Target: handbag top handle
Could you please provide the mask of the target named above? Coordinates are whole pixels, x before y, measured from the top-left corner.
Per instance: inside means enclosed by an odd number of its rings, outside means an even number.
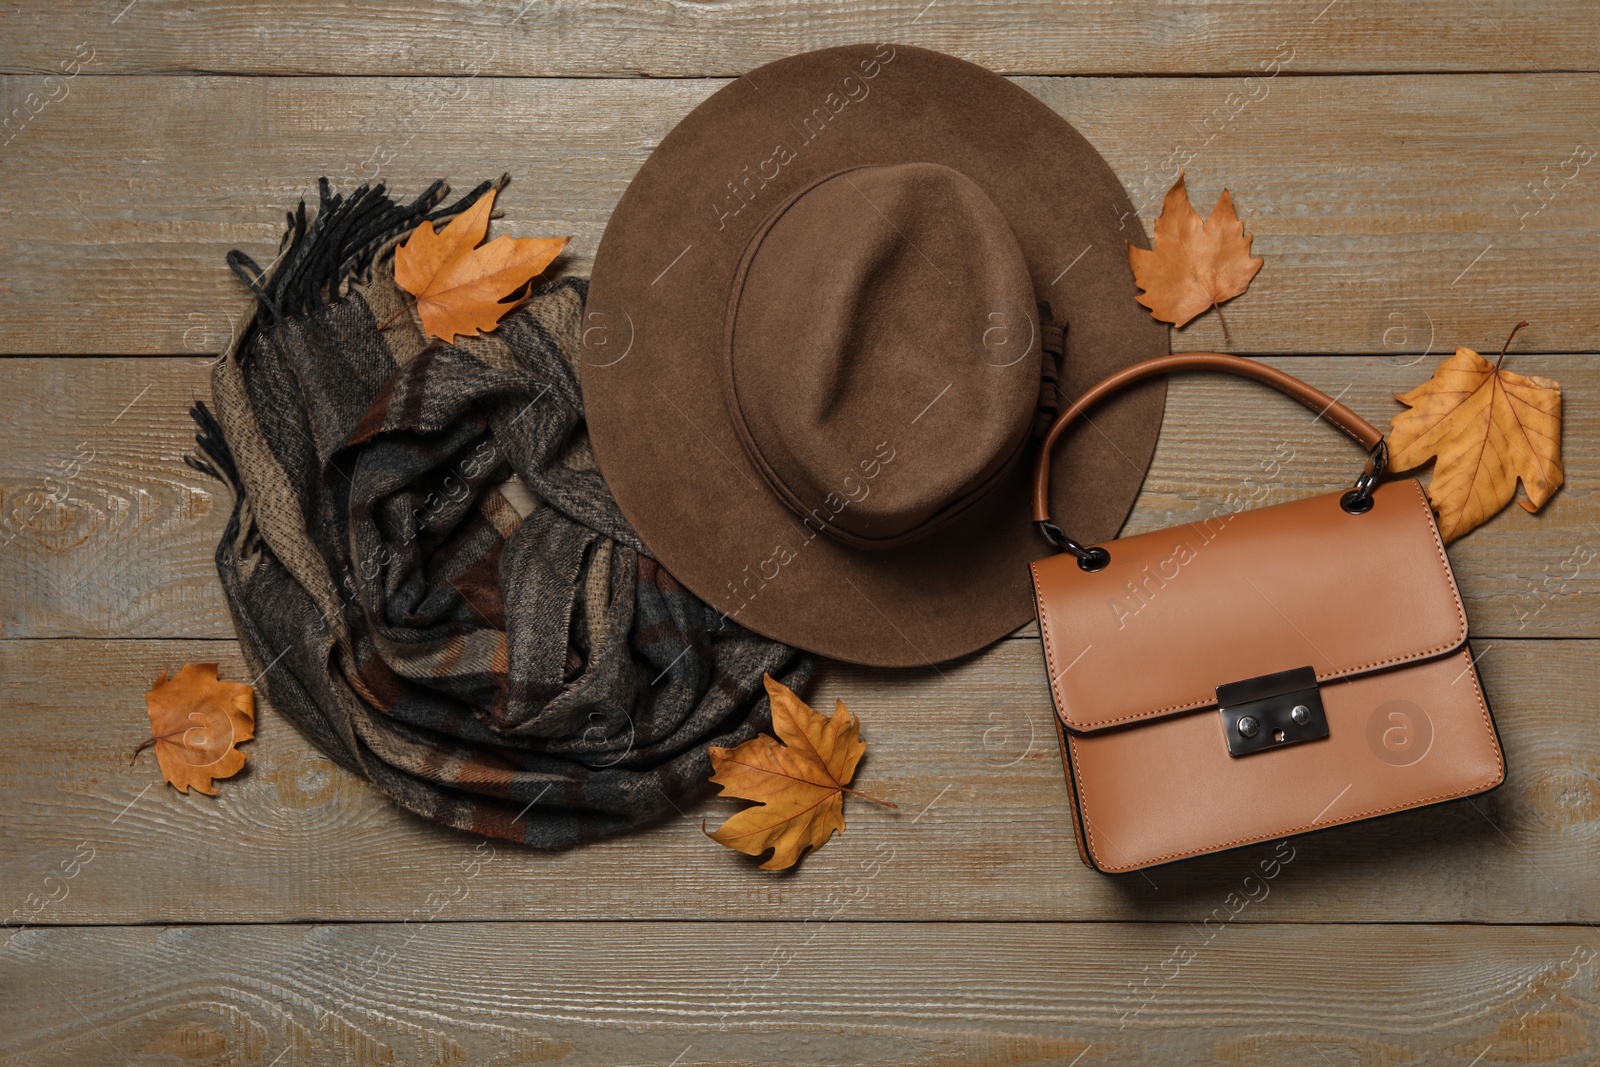
[[[1041,444],[1034,477],[1033,518],[1035,526],[1051,544],[1076,556],[1083,570],[1100,570],[1110,558],[1103,548],[1087,548],[1070,538],[1049,517],[1049,498],[1051,451],[1061,434],[1087,410],[1116,391],[1141,380],[1178,371],[1207,370],[1221,371],[1261,381],[1296,399],[1330,421],[1368,451],[1368,461],[1354,487],[1340,501],[1347,511],[1360,513],[1371,507],[1371,491],[1382,475],[1387,462],[1387,452],[1381,432],[1342,403],[1301,380],[1265,364],[1229,354],[1205,352],[1176,353],[1132,364],[1092,386],[1054,419]]]

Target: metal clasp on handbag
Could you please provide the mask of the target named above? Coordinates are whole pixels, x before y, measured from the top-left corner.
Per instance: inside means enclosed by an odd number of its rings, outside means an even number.
[[[1215,689],[1226,742],[1231,756],[1239,757],[1299,742],[1328,737],[1329,731],[1313,667],[1306,666],[1220,685]]]

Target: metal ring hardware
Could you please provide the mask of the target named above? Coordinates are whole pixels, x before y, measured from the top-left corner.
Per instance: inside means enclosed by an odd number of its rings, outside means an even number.
[[[1102,569],[1110,562],[1110,554],[1106,549],[1097,546],[1085,547],[1065,534],[1061,528],[1049,520],[1035,521],[1035,526],[1050,544],[1075,556],[1081,569],[1087,572],[1094,572]]]
[[[1386,440],[1381,438],[1369,454],[1368,461],[1362,472],[1358,477],[1353,488],[1341,497],[1340,502],[1342,509],[1351,514],[1358,515],[1370,511],[1373,505],[1372,493],[1382,476],[1388,464],[1388,452]]]

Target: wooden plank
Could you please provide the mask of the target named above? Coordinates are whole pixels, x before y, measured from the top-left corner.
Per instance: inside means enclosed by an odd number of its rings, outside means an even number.
[[[375,173],[407,193],[444,174],[464,185],[509,170],[517,181],[501,200],[515,233],[575,234],[567,269],[586,271],[613,204],[656,142],[720,82],[539,79],[84,77],[56,102],[30,102],[34,79],[0,77],[0,114],[39,109],[4,145],[10,198],[0,238],[0,350],[18,355],[216,352],[241,313],[241,288],[222,266],[226,250],[240,246],[265,263],[276,253],[284,213],[327,174],[344,187]],[[1148,221],[1179,166],[1187,164],[1191,193],[1204,207],[1228,184],[1267,264],[1249,293],[1228,305],[1232,351],[1247,353],[1392,353],[1495,345],[1519,317],[1532,321],[1524,346],[1549,353],[1600,350],[1600,264],[1580,237],[1600,209],[1600,182],[1591,180],[1600,141],[1591,113],[1600,75],[1495,75],[1224,79],[1220,78],[1029,78],[1021,82],[1078,126],[1112,163]],[[1225,344],[1212,314],[1175,335],[1178,348],[1213,348]]]
[[[41,1067],[95,1063],[395,1063],[796,1064],[1395,1063],[1590,1063],[1595,1008],[1597,937],[1584,928],[1216,926],[1212,935],[1193,925],[731,923],[574,925],[437,923],[412,925],[131,928],[32,930],[3,952],[8,993],[0,1013],[0,1055],[5,1063]]]
[[[8,427],[11,447],[0,452],[0,633],[12,637],[231,637],[233,632],[211,561],[232,501],[226,489],[182,464],[194,441],[188,405],[210,394],[205,359],[0,359],[0,424]],[[1567,393],[1564,447],[1569,483],[1538,517],[1512,507],[1450,549],[1475,634],[1483,639],[1523,636],[1600,636],[1600,504],[1587,473],[1600,465],[1600,413],[1582,398],[1600,395],[1600,367],[1591,357],[1514,355],[1515,367],[1562,381]],[[1294,403],[1254,384],[1211,376],[1187,376],[1174,383],[1158,451],[1128,529],[1140,531],[1327,491],[1352,481],[1361,458],[1356,450]],[[1318,358],[1268,360],[1334,394],[1379,423],[1400,407],[1390,396],[1424,379],[1438,357]]]
[[[220,659],[223,678],[249,680],[231,642],[0,641],[0,809],[8,813],[0,847],[0,880],[10,921],[38,924],[393,920],[408,914],[476,858],[481,868],[452,920],[797,919],[829,913],[847,899],[849,920],[1063,920],[1168,919],[1201,922],[1276,853],[1269,845],[1113,878],[1083,868],[1076,855],[1038,645],[1017,639],[940,670],[889,671],[825,664],[811,697],[822,708],[841,698],[861,717],[869,750],[856,784],[901,806],[898,813],[850,801],[847,832],[788,874],[772,875],[702,834],[742,805],[710,797],[649,831],[553,856],[492,844],[409,817],[315,752],[274,710],[261,711],[247,771],[223,784],[219,798],[179,794],[162,784],[151,756],[128,757],[149,730],[142,695],[160,670]],[[1368,921],[1593,922],[1600,913],[1592,856],[1600,840],[1600,726],[1593,714],[1595,642],[1494,640],[1475,646],[1510,766],[1508,782],[1493,794],[1296,839],[1270,893],[1238,917],[1240,921],[1337,922]],[[71,880],[57,869],[87,855]]]
[[[835,0],[797,4],[780,0],[739,0],[709,5],[622,0],[604,5],[498,0],[488,3],[427,3],[422,0],[367,0],[356,10],[304,0],[277,0],[267,5],[187,7],[170,0],[122,0],[110,5],[77,1],[8,11],[0,71],[55,72],[62,55],[81,39],[94,47],[94,70],[109,73],[209,71],[262,74],[451,75],[474,70],[501,76],[735,76],[763,62],[810,49],[866,40],[889,40],[947,51],[1001,72],[1047,74],[1253,73],[1283,40],[1297,44],[1294,69],[1308,72],[1526,70],[1594,70],[1597,65],[1595,14],[1579,0],[1538,4],[1525,0],[1477,0],[1466,10],[1446,0],[1420,0],[1399,6],[1378,0],[1313,1],[1284,5],[1248,0],[1215,0],[1199,6],[1174,0],[1143,0],[1109,5],[1080,0],[920,0],[892,5]]]
[[[233,502],[228,488],[186,466],[182,457],[194,451],[195,427],[187,412],[193,401],[210,396],[208,360],[196,358],[96,360],[36,359],[0,361],[0,425],[6,426],[9,446],[0,452],[0,632],[13,638],[66,633],[104,638],[146,635],[229,636],[233,631],[212,559]]]

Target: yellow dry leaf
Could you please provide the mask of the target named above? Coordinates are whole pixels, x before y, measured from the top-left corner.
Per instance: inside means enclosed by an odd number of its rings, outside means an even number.
[[[817,713],[784,685],[764,675],[771,705],[773,727],[778,739],[762,734],[732,749],[709,747],[714,772],[711,781],[722,786],[722,794],[760,802],[734,815],[709,837],[730,848],[754,856],[773,850],[763,869],[790,868],[804,853],[825,843],[835,831],[844,832],[842,795],[848,792],[892,808],[896,806],[847,788],[865,748],[855,716],[840,701],[832,718]]]
[[[1436,459],[1427,495],[1438,513],[1440,533],[1447,543],[1485,522],[1513,499],[1520,478],[1529,500],[1519,502],[1529,513],[1536,512],[1562,484],[1564,476],[1560,458],[1561,395],[1559,383],[1547,378],[1517,374],[1490,363],[1472,349],[1458,348],[1421,386],[1395,397],[1409,408],[1393,417],[1388,442],[1391,470],[1404,471]]]
[[[252,686],[218,680],[218,664],[186,664],[177,675],[169,679],[165,671],[145,697],[153,735],[134,752],[152,744],[164,779],[184,794],[192,787],[203,793],[216,795],[215,779],[231,777],[244,767],[247,757],[234,746],[253,737],[254,705]]]
[[[1250,257],[1251,237],[1236,214],[1229,192],[1224,188],[1209,218],[1202,221],[1187,197],[1183,171],[1165,197],[1161,213],[1155,222],[1152,250],[1144,250],[1129,243],[1128,254],[1137,285],[1146,291],[1136,297],[1139,303],[1151,309],[1153,317],[1181,327],[1206,310],[1217,308],[1226,338],[1227,328],[1218,305],[1245,292],[1264,260]]]
[[[394,253],[395,280],[415,298],[425,333],[452,344],[458,334],[472,336],[495,329],[501,318],[517,305],[501,302],[543,271],[570,242],[570,237],[544,239],[500,237],[478,248],[486,233],[496,191],[492,189],[436,233],[431,222],[425,220]]]

